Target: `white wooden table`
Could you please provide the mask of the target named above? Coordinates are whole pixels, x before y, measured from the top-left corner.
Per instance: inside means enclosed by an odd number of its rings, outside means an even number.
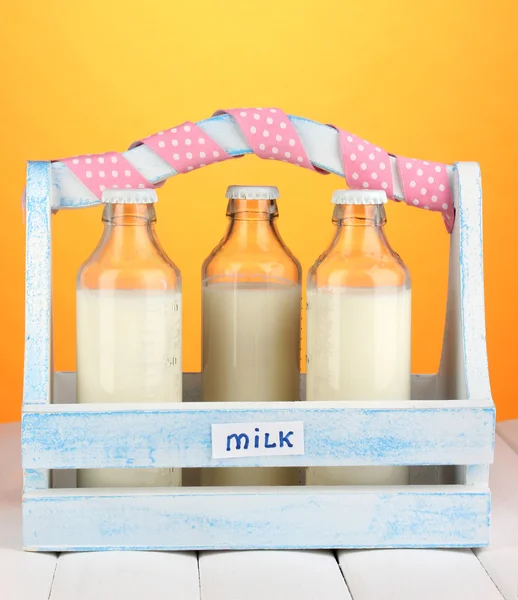
[[[127,552],[52,554],[25,553],[21,549],[21,481],[19,424],[0,425],[0,600],[315,600],[372,600],[377,599],[422,600],[518,600],[518,420],[499,424],[490,483],[493,501],[491,543],[490,547],[473,552],[469,550],[395,550],[331,551],[266,551],[177,553]]]

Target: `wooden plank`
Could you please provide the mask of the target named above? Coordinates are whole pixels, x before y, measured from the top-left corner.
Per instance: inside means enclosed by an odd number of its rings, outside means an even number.
[[[27,214],[26,235],[26,257],[25,316],[25,341],[23,399],[24,406],[50,403],[52,362],[51,351],[51,209],[49,196],[51,185],[49,162],[29,162],[27,168],[26,207]]]
[[[24,353],[23,406],[49,404],[51,400],[52,354],[52,333],[51,326],[52,316],[51,293],[52,281],[51,258],[51,162],[31,162],[27,163],[27,183],[25,193],[26,217],[25,300],[25,338]],[[50,482],[50,470],[28,472],[25,484],[28,488],[37,488],[48,487]]]
[[[199,585],[198,562],[195,553],[119,552],[93,553],[62,554],[59,559],[52,588],[52,593],[49,600],[175,600],[200,600]]]
[[[49,551],[66,550],[130,549],[134,550],[255,549],[397,547],[467,547],[488,544],[489,491],[473,486],[450,486],[411,486],[376,488],[365,487],[261,488],[174,488],[99,490],[48,490],[29,492],[24,497],[24,546],[28,549]]]
[[[494,408],[466,402],[432,401],[408,401],[404,402],[373,402],[209,403],[189,402],[164,404],[70,405],[53,405],[28,409],[23,416],[23,466],[27,469],[50,468],[68,469],[73,468],[248,466],[431,465],[462,465],[492,463],[494,430]],[[212,459],[211,425],[218,423],[260,423],[273,422],[303,421],[305,455],[225,458]]]
[[[250,551],[248,552],[201,552],[199,562],[201,591],[203,600],[352,600],[348,591],[333,553],[325,551]]]
[[[490,543],[487,548],[475,550],[477,557],[499,589],[506,600],[517,600],[518,594],[518,454],[498,435],[496,439],[495,454],[495,462],[490,471],[490,486],[492,499]],[[515,428],[498,425],[498,430],[504,430],[507,435]]]
[[[453,196],[456,212],[455,224],[451,235],[449,264],[448,297],[442,354],[438,378],[438,389],[439,397],[455,399],[491,399],[487,357],[484,300],[483,252],[482,239],[482,193],[480,169],[478,163],[468,162],[455,163],[453,178]]]
[[[502,600],[500,593],[470,550],[422,550],[402,549],[396,550],[338,551],[338,556],[343,573],[354,600],[371,600],[379,598],[393,598],[399,600]]]

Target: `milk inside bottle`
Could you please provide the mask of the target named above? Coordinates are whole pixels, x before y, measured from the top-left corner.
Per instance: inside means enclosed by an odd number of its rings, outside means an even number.
[[[99,245],[79,271],[76,297],[77,325],[77,403],[137,403],[178,402],[182,401],[182,366],[181,333],[182,304],[180,272],[161,248],[154,229],[156,192],[152,190],[107,190],[103,193],[105,230]],[[78,487],[125,487],[181,485],[181,469],[155,468],[126,468],[122,469],[87,469],[78,471]],[[120,445],[123,452],[124,442],[121,438]]]
[[[307,384],[306,399],[315,401],[382,400],[410,400],[411,322],[411,286],[408,271],[401,259],[390,247],[384,232],[386,194],[381,191],[340,190],[333,194],[335,234],[330,246],[309,270],[307,286]],[[407,484],[409,475],[408,467],[363,467],[309,467],[306,473],[306,484],[313,485]]]
[[[227,189],[229,226],[223,239],[204,262],[202,273],[202,400],[207,401],[294,401],[300,398],[300,332],[301,268],[282,240],[276,226],[278,189],[272,187],[232,186]],[[200,482],[204,485],[293,485],[298,483],[298,470],[285,468],[211,468],[202,470]]]

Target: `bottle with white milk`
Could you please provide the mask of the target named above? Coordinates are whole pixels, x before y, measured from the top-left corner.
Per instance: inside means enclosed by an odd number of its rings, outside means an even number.
[[[202,272],[202,397],[203,401],[295,401],[300,399],[300,338],[301,266],[282,241],[276,225],[278,189],[274,187],[244,186],[232,186],[227,189],[229,225],[225,236],[204,262]],[[201,485],[297,485],[299,470],[286,468],[208,468],[201,471]]]
[[[77,403],[137,403],[178,402],[182,401],[181,304],[181,273],[161,247],[154,230],[156,191],[147,189],[129,190],[104,190],[102,199],[105,204],[103,213],[104,233],[97,248],[79,270],[77,284]],[[92,469],[78,470],[78,487],[110,487],[171,486],[181,485],[181,469],[159,468],[125,468],[121,469]],[[123,449],[125,440],[120,440]]]
[[[386,220],[384,205],[387,199],[384,191],[339,190],[333,193],[335,234],[330,246],[309,270],[307,285],[307,384],[306,401],[410,400],[411,354],[411,287],[409,273],[402,260],[390,247],[384,231]],[[409,467],[368,467],[309,467],[306,473],[306,485],[319,485],[408,484]]]

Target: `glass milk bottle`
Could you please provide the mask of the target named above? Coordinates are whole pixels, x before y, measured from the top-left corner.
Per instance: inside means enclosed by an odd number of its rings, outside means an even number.
[[[409,273],[402,260],[390,247],[384,230],[386,194],[382,191],[339,190],[333,193],[335,234],[329,247],[309,270],[307,287],[307,401],[390,400],[410,400],[411,352],[411,287]],[[312,467],[307,469],[306,480],[307,485],[361,484],[408,484],[409,467],[392,467]]]
[[[300,334],[301,266],[282,241],[276,225],[278,189],[274,187],[232,186],[227,189],[229,225],[225,236],[204,262],[202,272],[202,400],[207,401],[295,401],[300,399]],[[294,485],[298,483],[298,470],[285,468],[212,468],[202,470],[201,480],[203,485]]]
[[[103,214],[104,232],[96,249],[79,270],[77,282],[77,403],[141,403],[180,402],[182,397],[181,322],[181,273],[161,247],[155,232],[155,213],[156,191],[147,189],[134,190],[105,190],[102,199],[105,204]],[[125,487],[181,485],[181,469],[157,468],[127,468],[123,469],[90,469],[78,471],[78,487]]]

